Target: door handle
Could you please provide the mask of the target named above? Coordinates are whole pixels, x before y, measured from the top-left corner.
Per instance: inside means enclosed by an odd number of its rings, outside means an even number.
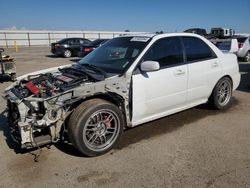
[[[184,71],[180,69],[175,71],[175,75],[179,75],[177,76],[181,75],[184,75],[185,73],[185,71]]]
[[[215,61],[212,65],[213,68],[218,67],[220,65],[216,62]]]

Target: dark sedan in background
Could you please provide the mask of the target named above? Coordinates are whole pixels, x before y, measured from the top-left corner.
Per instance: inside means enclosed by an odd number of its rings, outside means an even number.
[[[90,53],[91,52],[98,47],[102,45],[110,39],[97,39],[92,42],[88,44],[84,45],[81,46],[80,51],[78,54],[78,57],[83,57]]]
[[[87,45],[91,43],[91,41],[87,39],[81,38],[66,38],[54,43],[52,43],[51,46],[51,52],[56,55],[61,56],[61,55],[67,58],[69,57],[76,56],[77,56],[79,52],[82,45]]]

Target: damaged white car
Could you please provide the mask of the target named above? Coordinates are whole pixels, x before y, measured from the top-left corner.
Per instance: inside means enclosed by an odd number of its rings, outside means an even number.
[[[15,83],[6,89],[5,94],[7,101],[9,125],[13,139],[19,143],[25,148],[31,148],[60,141],[66,133],[73,145],[83,154],[89,156],[95,156],[103,154],[113,148],[121,136],[124,128],[131,127],[150,121],[208,102],[218,109],[224,109],[229,105],[233,90],[238,87],[240,80],[240,75],[236,56],[232,54],[224,54],[210,42],[204,38],[195,34],[179,33],[170,34],[131,36],[123,36],[109,41],[85,57],[78,64],[54,68],[19,77]]]

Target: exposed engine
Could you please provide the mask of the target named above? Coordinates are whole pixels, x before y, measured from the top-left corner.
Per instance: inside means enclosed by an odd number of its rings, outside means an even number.
[[[60,92],[62,92],[80,85],[80,84],[89,80],[89,77],[81,71],[71,67],[69,68],[59,69],[59,71],[54,73],[48,73],[28,76],[27,79],[21,80],[18,85],[17,85],[10,90],[20,99],[26,98],[33,95],[33,96],[41,98],[46,98],[51,97],[56,95]]]
[[[50,69],[50,71],[43,71],[30,75],[26,75],[17,81],[10,87],[5,90],[5,97],[7,101],[8,117],[9,125],[11,134],[14,140],[20,144],[24,148],[32,148],[51,143],[54,143],[61,139],[62,139],[66,120],[73,110],[75,105],[87,96],[97,93],[100,93],[112,90],[113,88],[117,89],[116,80],[108,84],[109,80],[104,81],[105,77],[101,72],[99,73],[97,69],[91,67],[87,68],[82,66],[71,66],[60,69]]]

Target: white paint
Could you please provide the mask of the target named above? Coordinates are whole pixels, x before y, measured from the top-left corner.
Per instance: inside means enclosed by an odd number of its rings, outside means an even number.
[[[219,58],[214,58],[216,59],[207,60],[188,64],[188,73],[189,71],[188,78],[188,92],[187,90],[188,95],[187,99],[190,103],[194,103],[199,100],[203,99],[207,99],[210,96],[213,89],[219,79],[223,76],[222,74],[222,70],[221,66],[219,62]]]
[[[169,110],[178,108],[186,104],[187,90],[187,65],[182,65],[177,67],[167,68],[158,71],[152,72],[148,72],[143,74],[139,74],[133,75],[133,82],[132,80],[133,86],[133,123],[136,124],[144,119],[151,117],[153,117],[158,114],[169,111]]]
[[[134,126],[166,116],[207,102],[217,82],[224,76],[231,76],[233,83],[233,91],[239,86],[240,78],[239,68],[236,55],[234,54],[224,54],[215,46],[209,41],[203,37],[194,34],[182,33],[175,33],[173,34],[163,34],[154,36],[148,46],[143,51],[135,61],[135,62],[126,73],[127,75],[131,74],[147,50],[153,45],[156,40],[163,38],[177,36],[190,36],[199,38],[205,42],[216,54],[217,58],[209,60],[197,62],[185,65],[181,65],[164,69],[158,71],[141,74],[136,74],[132,76],[133,91],[132,94],[132,109],[133,113],[132,120],[132,126]]]

